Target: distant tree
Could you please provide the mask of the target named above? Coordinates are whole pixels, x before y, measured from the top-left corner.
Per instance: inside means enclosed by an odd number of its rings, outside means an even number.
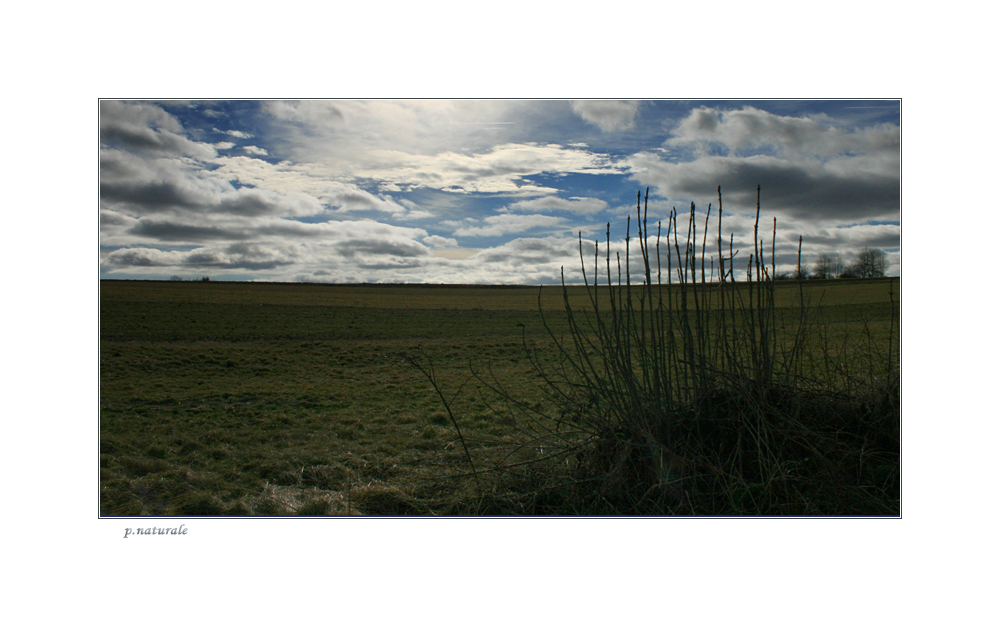
[[[872,249],[867,247],[858,251],[854,261],[850,267],[854,276],[861,278],[884,277],[887,267],[887,260],[885,252],[879,249]]]
[[[820,279],[835,278],[839,277],[844,272],[844,264],[840,254],[829,255],[824,253],[819,256],[814,267],[815,277]]]
[[[207,276],[203,276],[201,280],[203,282],[209,282],[210,280],[211,279]]]
[[[845,265],[843,260],[840,254],[835,254],[832,259],[832,273],[834,277],[839,276],[845,270]]]
[[[180,281],[184,280],[178,275],[172,275],[169,280],[172,281]]]
[[[807,279],[812,276],[808,267],[803,267],[801,272],[797,266],[795,270],[789,271],[781,271],[773,278],[776,280],[790,280]]]
[[[815,278],[822,279],[830,278],[831,274],[831,257],[825,253],[820,255],[819,255],[814,266]]]

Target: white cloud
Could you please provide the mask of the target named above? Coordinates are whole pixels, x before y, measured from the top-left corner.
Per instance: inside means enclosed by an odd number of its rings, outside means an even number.
[[[568,199],[552,196],[545,196],[538,199],[519,201],[510,205],[510,209],[517,210],[538,212],[560,210],[582,214],[595,214],[606,209],[608,204],[604,200],[593,198],[572,198]]]
[[[253,138],[253,134],[237,130],[222,130],[213,126],[212,131],[218,133],[224,134],[242,140]],[[214,117],[219,116],[223,116],[224,114],[220,112],[209,110],[205,110],[205,113]]]
[[[242,147],[244,151],[250,154],[255,155],[265,156],[269,153],[265,149],[255,146],[251,145],[247,145]]]
[[[377,211],[395,214],[402,214],[406,212],[405,208],[390,199],[375,196],[367,192],[353,187],[342,185],[332,185],[324,191],[325,197],[342,212],[355,211]]]
[[[423,219],[434,218],[434,214],[430,212],[422,210],[409,210],[405,212],[395,212],[392,214],[393,220],[414,221]]]
[[[587,121],[598,126],[603,132],[612,132],[635,127],[635,118],[639,108],[639,101],[574,101],[571,106],[574,112]]]
[[[284,160],[274,165],[262,159],[240,156],[220,157],[215,162],[217,167],[211,174],[228,182],[234,181],[284,193],[300,193],[312,195],[342,212],[377,211],[410,218],[421,218],[420,214],[409,214],[406,208],[387,196],[377,196],[347,183],[331,180],[320,164],[294,164]]]
[[[519,233],[539,227],[548,227],[565,223],[567,219],[545,215],[529,215],[502,214],[486,217],[483,221],[487,224],[482,227],[461,227],[452,232],[457,236],[500,236],[508,234]]]
[[[423,243],[435,248],[458,247],[458,242],[453,238],[446,238],[434,235],[429,235],[423,239]]]
[[[217,165],[211,174],[225,181],[267,188],[280,192],[291,192],[298,191],[319,195],[330,186],[344,186],[344,184],[330,181],[316,165],[304,164],[294,164],[288,161],[284,161],[274,164],[258,158],[243,156],[223,156],[212,162]]]
[[[517,238],[503,245],[479,251],[471,260],[476,264],[475,273],[484,280],[501,284],[517,282],[528,284],[551,284],[559,282],[560,268],[566,266],[568,281],[575,280],[579,255],[579,247],[576,239],[549,237],[539,238]]]

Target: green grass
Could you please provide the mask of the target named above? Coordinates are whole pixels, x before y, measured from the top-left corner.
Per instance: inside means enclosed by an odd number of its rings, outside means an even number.
[[[100,410],[100,508],[102,515],[232,515],[447,514],[560,512],[559,492],[528,497],[516,510],[509,506],[519,478],[509,476],[501,490],[485,491],[473,482],[462,444],[432,385],[401,356],[408,355],[432,361],[441,390],[448,396],[474,460],[485,468],[514,461],[503,447],[515,432],[512,418],[494,411],[501,397],[469,378],[471,368],[492,371],[511,393],[527,401],[542,401],[538,380],[522,349],[525,343],[544,360],[557,363],[560,358],[539,317],[539,301],[556,336],[568,335],[561,289],[525,287],[266,284],[261,283],[101,281]],[[867,320],[870,331],[888,328],[887,281],[807,282],[807,301],[823,305],[823,327],[812,335],[836,340],[858,336]],[[792,316],[798,310],[798,284],[777,284],[776,307]],[[588,303],[584,288],[569,289],[570,303],[581,308]]]

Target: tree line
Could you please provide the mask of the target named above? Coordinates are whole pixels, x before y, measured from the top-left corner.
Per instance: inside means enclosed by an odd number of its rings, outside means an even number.
[[[811,270],[808,266],[800,266],[790,273],[782,273],[777,275],[776,279],[804,279],[808,278],[819,279],[846,278],[873,278],[885,276],[888,265],[886,253],[882,249],[865,248],[859,250],[854,256],[850,264],[846,265],[842,257],[838,254],[820,254]]]

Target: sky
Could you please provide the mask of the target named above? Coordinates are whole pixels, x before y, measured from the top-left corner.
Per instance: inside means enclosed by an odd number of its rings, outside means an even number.
[[[682,233],[694,202],[699,230],[711,203],[709,246],[717,246],[718,186],[722,191],[724,245],[750,254],[758,188],[760,184],[760,235],[770,241],[776,218],[775,260],[779,274],[794,272],[801,235],[803,265],[812,265],[820,254],[840,255],[848,264],[860,248],[886,250],[890,275],[900,274],[900,100],[332,100],[318,100],[100,101],[100,278],[249,280],[341,283],[555,284],[564,268],[567,282],[581,283],[578,233],[583,235],[588,263],[593,263],[594,241],[600,240],[603,261],[607,226],[610,222],[612,252],[624,250],[628,215],[635,219],[638,192],[647,193],[649,230],[676,208]]]

